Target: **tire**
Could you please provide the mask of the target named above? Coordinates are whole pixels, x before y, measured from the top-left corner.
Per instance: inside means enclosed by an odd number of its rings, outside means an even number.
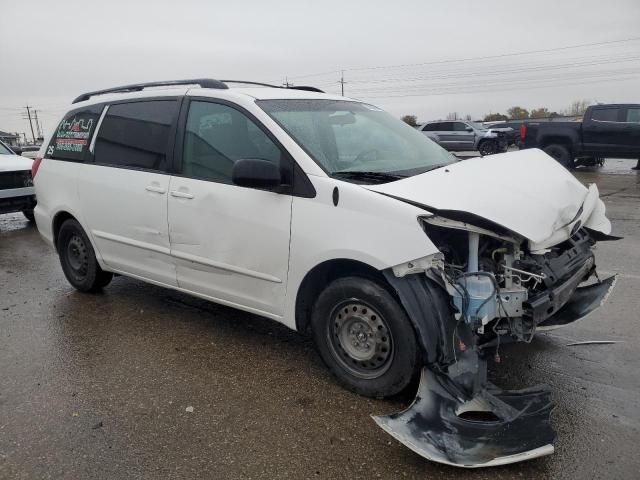
[[[34,213],[32,209],[28,209],[30,210],[23,210],[22,212],[23,214],[29,222],[34,223],[35,221]]]
[[[556,160],[559,164],[568,169],[573,169],[575,166],[574,160],[568,148],[562,145],[558,144],[552,144],[545,147],[543,151]]]
[[[478,150],[481,156],[485,156],[494,154],[498,152],[498,145],[496,141],[490,140],[483,140],[478,146]]]
[[[381,398],[397,395],[407,388],[418,375],[421,368],[421,354],[416,334],[406,314],[395,298],[383,286],[372,280],[361,277],[345,277],[332,281],[319,296],[314,306],[311,319],[312,333],[317,350],[324,362],[340,384],[347,389],[363,396]]]
[[[114,274],[102,270],[97,261],[94,250],[86,234],[78,222],[74,219],[68,219],[62,225],[59,231],[56,245],[63,271],[70,284],[79,291],[86,292],[96,292],[108,285]]]

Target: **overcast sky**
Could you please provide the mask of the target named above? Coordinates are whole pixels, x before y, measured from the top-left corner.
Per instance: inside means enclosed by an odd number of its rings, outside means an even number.
[[[307,1],[301,0],[241,1],[140,0],[116,1],[43,1],[17,0],[4,2],[0,14],[0,130],[30,132],[20,109],[28,103],[40,111],[45,130],[53,129],[64,106],[81,92],[134,82],[196,77],[237,78],[264,81],[317,85],[328,91],[339,92],[340,71],[344,69],[345,94],[380,105],[394,115],[415,114],[422,120],[444,118],[450,111],[479,117],[490,112],[502,112],[514,104],[530,108],[545,106],[560,111],[578,98],[606,102],[640,102],[640,0],[484,1],[465,0]]]

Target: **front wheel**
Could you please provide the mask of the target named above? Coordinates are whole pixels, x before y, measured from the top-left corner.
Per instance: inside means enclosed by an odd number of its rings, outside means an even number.
[[[332,281],[319,296],[314,307],[311,320],[313,337],[320,356],[341,385],[354,392],[369,397],[380,398],[396,395],[408,387],[420,371],[420,350],[415,332],[406,314],[395,298],[382,286],[374,281],[359,277],[345,277]]]
[[[86,234],[78,222],[74,219],[68,219],[62,225],[58,234],[57,243],[57,249],[64,274],[73,287],[83,292],[95,292],[106,286],[112,279],[112,273],[103,271],[98,263],[92,246]]]
[[[497,153],[498,149],[498,143],[492,140],[485,140],[480,143],[478,149],[479,153],[483,156],[490,155]]]

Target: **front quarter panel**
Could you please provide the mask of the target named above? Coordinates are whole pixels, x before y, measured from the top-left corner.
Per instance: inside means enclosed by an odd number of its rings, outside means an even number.
[[[427,214],[424,210],[381,194],[367,190],[361,186],[325,177],[309,176],[317,192],[315,198],[293,198],[292,213],[290,265],[285,323],[295,329],[295,304],[297,291],[306,274],[316,266],[328,260],[347,259],[362,262],[376,269],[381,270],[437,253],[437,249],[421,228],[418,217]],[[334,206],[333,197],[334,188],[338,188],[338,203]]]

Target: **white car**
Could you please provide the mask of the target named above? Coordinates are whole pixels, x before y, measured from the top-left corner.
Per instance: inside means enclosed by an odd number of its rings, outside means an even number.
[[[486,382],[486,356],[507,341],[529,342],[538,330],[552,328],[580,319],[600,305],[613,286],[614,278],[581,285],[596,273],[592,246],[596,241],[614,239],[596,186],[585,187],[553,159],[537,149],[460,162],[430,139],[374,106],[307,87],[284,88],[206,79],[130,85],[81,95],[74,101],[33,166],[38,203],[34,213],[40,233],[56,248],[67,280],[81,292],[103,289],[115,273],[170,288],[278,321],[293,329],[312,334],[321,357],[344,387],[370,397],[390,397],[415,384],[422,372],[419,398],[406,413],[375,418],[382,428],[420,454],[435,461],[462,466],[484,466],[508,463],[552,453],[554,434],[548,418],[552,407],[547,389],[504,393]],[[491,422],[477,422],[471,416],[493,414]]]
[[[0,214],[16,212],[22,212],[29,221],[34,221],[33,209],[36,203],[31,171],[33,160],[16,155],[9,147],[0,141]]]

